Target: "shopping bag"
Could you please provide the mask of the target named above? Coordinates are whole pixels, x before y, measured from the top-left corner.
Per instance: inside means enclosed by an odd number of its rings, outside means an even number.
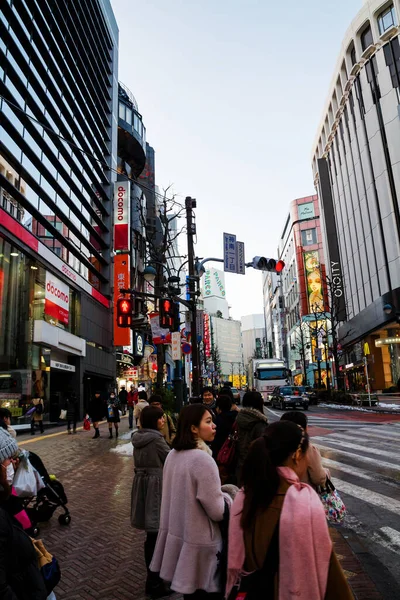
[[[330,479],[327,476],[325,486],[317,489],[319,495],[324,508],[326,517],[329,522],[338,524],[343,521],[347,513],[345,505]]]
[[[108,405],[107,409],[108,413],[108,418],[110,419],[114,418],[114,407],[112,405]]]
[[[17,496],[22,497],[31,497],[36,496],[37,492],[37,482],[34,470],[29,460],[26,456],[22,455],[19,465],[14,477],[13,486],[15,490]]]
[[[238,438],[238,432],[236,423],[234,423],[231,432],[228,437],[225,441],[220,450],[217,456],[217,465],[225,467],[229,467],[233,465],[236,459],[237,448]]]
[[[67,417],[67,411],[66,409],[62,409],[60,413],[59,419],[61,420],[65,420]]]
[[[86,415],[83,422],[83,428],[85,431],[89,431],[90,429],[90,422],[89,417],[90,416]]]

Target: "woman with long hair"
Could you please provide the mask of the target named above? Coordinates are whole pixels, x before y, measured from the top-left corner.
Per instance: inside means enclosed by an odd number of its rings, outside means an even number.
[[[237,495],[232,508],[229,529],[229,546],[227,594],[243,575],[239,590],[247,593],[246,600],[255,600],[261,598],[268,600],[287,600],[297,597],[313,600],[349,600],[353,597],[333,549],[322,504],[314,489],[301,481],[307,469],[308,436],[304,429],[291,421],[278,421],[269,426],[264,435],[251,445],[243,469],[243,487]]]
[[[222,537],[218,523],[222,521],[231,504],[231,495],[222,492],[218,469],[207,444],[213,441],[216,429],[210,412],[203,404],[194,404],[186,407],[181,411],[172,450],[167,457],[164,468],[163,486],[159,535],[150,569],[159,574],[162,579],[169,582],[174,591],[182,593],[185,600],[219,600],[223,598],[221,553],[223,549]]]
[[[149,406],[144,408],[141,414],[141,429],[135,431],[132,435],[132,442],[134,449],[135,476],[133,481],[131,503],[131,523],[134,528],[147,532],[144,547],[145,562],[147,569],[146,593],[150,594],[152,598],[158,598],[166,596],[168,592],[160,578],[149,570],[156,542],[159,529],[161,499],[162,493],[163,469],[170,448],[163,436],[163,430],[165,423],[164,411],[160,407]]]
[[[238,440],[237,449],[236,479],[240,487],[242,484],[242,471],[244,462],[251,444],[254,440],[262,436],[268,425],[268,420],[264,413],[264,403],[262,395],[256,391],[249,391],[244,394],[242,405],[244,406],[240,411],[236,420]]]

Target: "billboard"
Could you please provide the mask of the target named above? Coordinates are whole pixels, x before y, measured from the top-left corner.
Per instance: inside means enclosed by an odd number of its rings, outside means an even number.
[[[211,268],[206,270],[204,277],[203,294],[204,298],[216,297],[218,298],[225,299],[226,294],[225,289],[225,283],[224,272],[213,268]]]
[[[68,325],[69,319],[69,287],[56,277],[51,274],[50,272],[46,271],[45,296],[45,305],[44,310],[45,316],[50,317],[45,319],[53,324],[60,323],[64,325]],[[53,320],[57,322],[52,323]]]
[[[130,251],[130,181],[119,181],[114,184],[114,250],[127,252]]]
[[[128,254],[117,254],[114,258],[114,335],[114,346],[129,346],[131,343],[131,328],[126,328],[118,327],[117,322],[116,307],[118,299],[124,295],[118,290],[122,289],[126,289],[130,287],[130,258]]]
[[[304,261],[306,277],[307,289],[308,305],[310,312],[323,312],[324,309],[323,287],[318,250],[304,252]]]

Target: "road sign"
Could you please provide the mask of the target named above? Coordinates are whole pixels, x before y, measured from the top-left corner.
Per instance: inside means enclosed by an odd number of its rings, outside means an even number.
[[[237,267],[236,244],[236,236],[228,233],[224,233],[223,236],[224,258],[224,272],[237,273]]]
[[[245,274],[245,247],[243,242],[236,242],[236,246],[237,266],[237,271],[235,271],[239,274]]]

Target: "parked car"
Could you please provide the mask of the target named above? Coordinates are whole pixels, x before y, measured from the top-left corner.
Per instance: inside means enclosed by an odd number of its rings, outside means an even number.
[[[282,410],[301,408],[308,411],[309,403],[309,399],[305,392],[303,387],[299,386],[278,386],[273,391],[271,401],[272,407],[278,408]]]

